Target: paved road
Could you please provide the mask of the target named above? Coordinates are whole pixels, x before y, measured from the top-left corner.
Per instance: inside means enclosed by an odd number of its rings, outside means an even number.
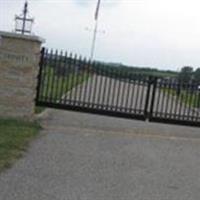
[[[142,80],[136,83],[132,82],[131,83],[122,81],[108,77],[102,76],[98,76],[94,75],[82,84],[72,90],[65,96],[63,96],[62,103],[65,98],[74,101],[86,102],[90,104],[94,104],[94,108],[106,109],[108,110],[114,108],[115,111],[126,112],[130,113],[139,114],[144,112],[147,96],[148,84],[147,80]],[[158,116],[165,117],[169,117],[175,119],[176,115],[179,119],[181,114],[183,120],[189,120],[196,121],[200,122],[200,110],[194,109],[182,102],[176,96],[174,97],[165,90],[158,87],[156,88],[155,95],[154,107],[153,112]],[[148,111],[150,111],[151,100],[149,102]],[[149,100],[151,99],[151,91]]]
[[[64,111],[48,110],[47,115],[42,117],[42,121],[44,128],[39,138],[34,141],[25,157],[19,160],[12,169],[10,169],[0,175],[0,200],[106,200],[196,200],[200,198],[200,129],[196,128],[155,124],[151,124],[144,122],[92,115],[86,114],[82,114]]]

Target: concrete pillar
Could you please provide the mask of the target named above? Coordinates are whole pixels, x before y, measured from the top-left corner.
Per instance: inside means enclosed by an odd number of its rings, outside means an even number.
[[[33,119],[34,115],[35,100],[36,92],[37,76],[39,69],[40,49],[43,41],[40,37],[34,36],[29,36],[21,35],[13,33],[5,32],[0,32],[0,117],[5,118],[20,118]]]

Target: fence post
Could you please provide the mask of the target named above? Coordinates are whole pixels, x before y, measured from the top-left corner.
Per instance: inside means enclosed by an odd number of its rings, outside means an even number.
[[[151,89],[152,79],[154,77],[150,76],[148,78],[148,83],[147,90],[146,99],[144,112],[145,118],[148,118],[148,111],[150,96]]]
[[[44,56],[45,50],[44,46],[41,51],[39,65],[39,72],[37,78],[37,85],[36,98],[35,100],[36,104],[39,99],[40,95],[40,90],[42,79],[41,81],[42,75],[42,71],[44,60]]]
[[[153,115],[153,111],[155,99],[156,90],[157,86],[157,82],[158,78],[157,77],[153,77],[155,78],[152,80],[153,85],[153,89],[152,93],[151,102],[149,115],[148,118],[149,116],[149,120],[150,122]]]

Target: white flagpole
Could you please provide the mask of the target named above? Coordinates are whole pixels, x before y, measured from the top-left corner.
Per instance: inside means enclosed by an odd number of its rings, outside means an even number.
[[[98,27],[98,22],[96,19],[95,24],[95,26],[93,36],[92,44],[91,49],[91,53],[90,57],[91,61],[93,60],[95,48],[96,39]]]
[[[97,5],[97,7],[95,13],[95,24],[93,36],[91,50],[90,58],[92,62],[94,55],[95,48],[96,40],[96,39],[98,28],[98,18],[100,6],[101,0],[98,0]]]

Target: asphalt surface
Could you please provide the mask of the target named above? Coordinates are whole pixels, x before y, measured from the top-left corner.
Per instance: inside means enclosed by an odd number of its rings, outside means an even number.
[[[100,116],[63,111],[53,110],[48,110],[41,118],[44,129],[36,140],[32,142],[28,152],[12,168],[7,170],[0,175],[0,200],[198,200],[200,196],[200,129],[196,128],[180,126],[158,124]]]

